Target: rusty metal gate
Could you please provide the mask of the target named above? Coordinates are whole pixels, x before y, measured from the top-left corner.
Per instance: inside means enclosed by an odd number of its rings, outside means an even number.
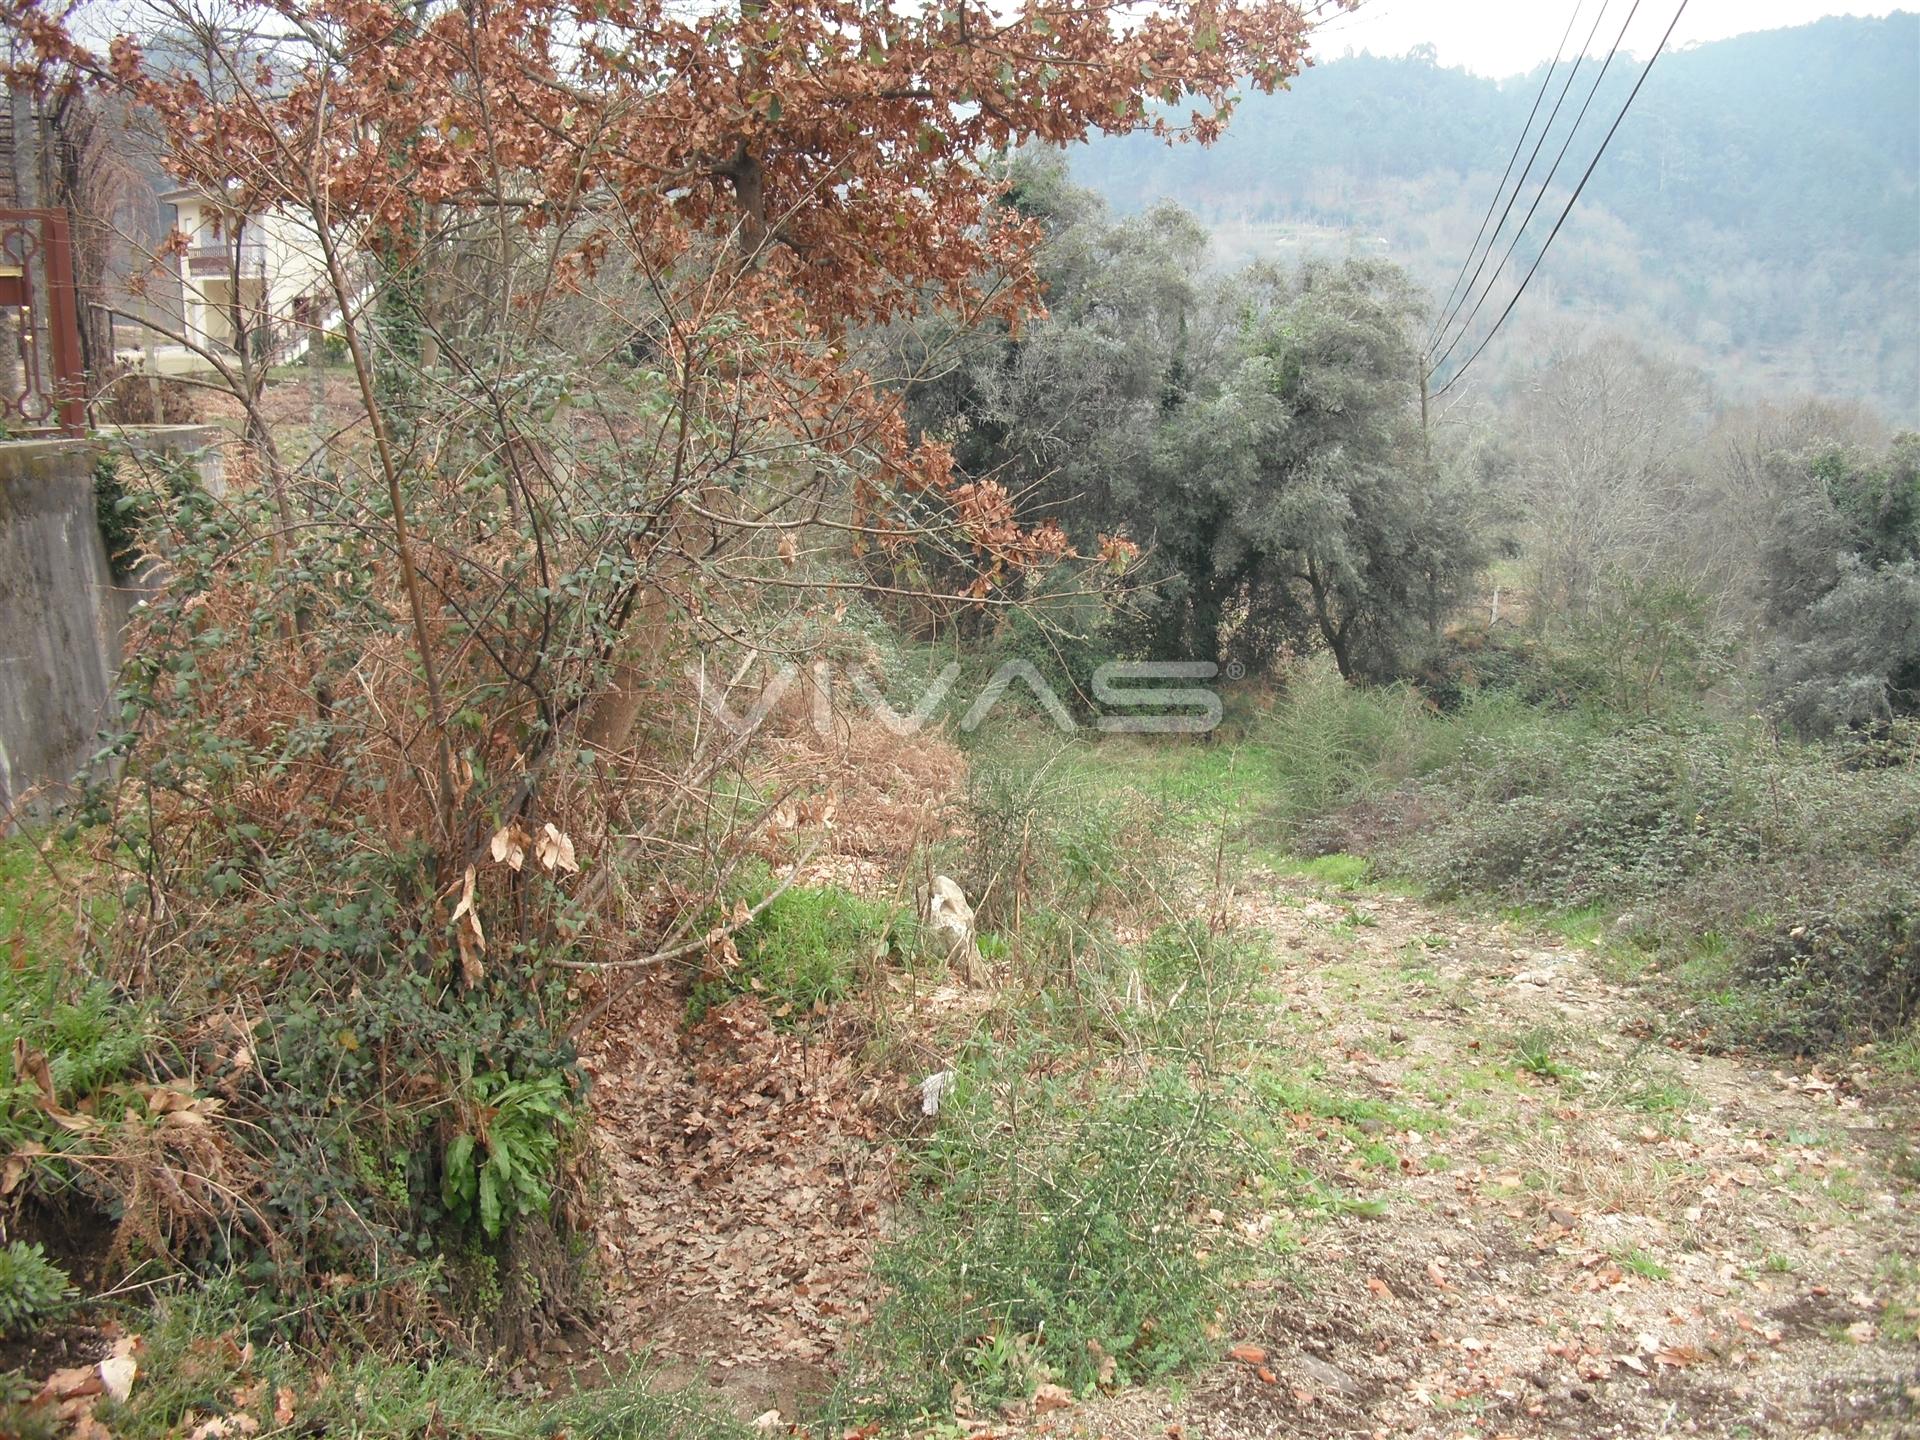
[[[64,211],[53,209],[0,209],[0,426],[7,431],[82,435],[85,427],[85,382],[80,347],[69,221]]]

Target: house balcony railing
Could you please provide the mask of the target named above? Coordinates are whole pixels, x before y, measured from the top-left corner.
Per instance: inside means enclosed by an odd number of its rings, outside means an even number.
[[[267,248],[263,240],[243,238],[237,248],[230,239],[196,239],[189,242],[186,252],[189,274],[198,277],[216,277],[232,274],[236,267],[242,276],[255,276],[265,272],[267,264]]]

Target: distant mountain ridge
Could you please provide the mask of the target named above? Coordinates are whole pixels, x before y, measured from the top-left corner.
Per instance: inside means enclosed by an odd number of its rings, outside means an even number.
[[[1483,379],[1497,379],[1544,329],[1562,321],[1611,323],[1705,368],[1725,392],[1755,397],[1797,390],[1871,401],[1898,424],[1920,424],[1920,15],[1904,12],[1882,19],[1837,18],[1702,45],[1661,58],[1523,303],[1515,326],[1482,362]],[[1278,96],[1248,95],[1219,144],[1171,148],[1147,135],[1100,139],[1071,150],[1074,175],[1124,212],[1175,199],[1209,222],[1228,258],[1346,248],[1383,252],[1404,263],[1441,298],[1467,251],[1540,86],[1542,72],[1495,82],[1426,59],[1361,56],[1316,65]],[[1611,67],[1556,183],[1477,326],[1497,315],[1640,71],[1624,57]],[[1586,61],[1513,218],[1521,216],[1600,65]],[[1544,115],[1563,80],[1554,77]]]

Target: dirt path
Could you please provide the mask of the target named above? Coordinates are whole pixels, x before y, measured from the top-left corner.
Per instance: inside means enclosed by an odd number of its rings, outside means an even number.
[[[1296,1244],[1220,1344],[1244,1354],[1178,1386],[1099,1399],[1032,1421],[1029,1434],[1114,1440],[1243,1440],[1273,1436],[1920,1436],[1920,1086],[1896,1093],[1870,1068],[1811,1074],[1672,1046],[1648,991],[1610,983],[1595,956],[1523,928],[1402,897],[1254,869],[1229,900],[1231,919],[1273,939],[1270,1061],[1296,1125],[1290,1159],[1338,1199],[1323,1212],[1275,1214]],[[905,1083],[857,1063],[867,1032],[851,1008],[803,1035],[775,1031],[750,1003],[688,1031],[681,995],[659,976],[629,997],[589,1049],[606,1204],[597,1235],[611,1305],[599,1346],[617,1357],[645,1350],[676,1379],[705,1374],[738,1414],[799,1413],[835,1383],[839,1343],[868,1321],[868,1263],[898,1183],[888,1159]],[[971,1426],[1004,1436],[1004,1418]],[[858,869],[833,878],[865,889]]]
[[[1920,1146],[1914,1097],[1877,1090],[1869,1074],[1795,1075],[1759,1062],[1670,1049],[1644,996],[1608,983],[1590,958],[1499,922],[1448,915],[1411,899],[1343,891],[1292,877],[1254,875],[1232,903],[1238,919],[1275,937],[1279,993],[1272,1039],[1301,1081],[1298,1159],[1349,1199],[1336,1214],[1303,1222],[1285,1274],[1246,1308],[1265,1317],[1224,1341],[1251,1347],[1180,1390],[1127,1394],[1048,1417],[1033,1433],[1111,1437],[1419,1436],[1920,1435]]]

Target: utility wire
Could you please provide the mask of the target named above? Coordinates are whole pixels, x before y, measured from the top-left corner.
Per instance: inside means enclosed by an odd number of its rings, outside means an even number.
[[[1542,204],[1586,117],[1640,7],[1641,0],[1634,0],[1621,30],[1608,54],[1524,218],[1520,223],[1499,263],[1448,346],[1428,367],[1428,373],[1436,371],[1471,332],[1472,325],[1511,261],[1532,220]]]
[[[1500,220],[1496,225],[1493,236],[1475,268],[1473,276],[1466,289],[1435,331],[1426,353],[1430,357],[1449,328],[1472,296],[1501,233],[1529,178],[1562,108],[1578,77],[1580,59],[1590,52],[1595,38],[1610,6],[1610,0],[1603,0],[1588,34],[1570,66],[1561,91],[1537,140],[1512,194],[1509,198]],[[1430,372],[1433,367],[1430,363],[1427,368]],[[1579,128],[1577,119],[1574,128]],[[1494,281],[1489,280],[1489,289]],[[1523,220],[1521,230],[1526,226]],[[1495,280],[1499,273],[1496,269]],[[1536,197],[1535,206],[1539,203]]]
[[[1669,42],[1690,0],[1681,0],[1673,18],[1581,179],[1516,293],[1481,343],[1433,398],[1443,396],[1460,381],[1498,333],[1515,308],[1583,191],[1657,61]]]
[[[1569,18],[1567,27],[1553,59],[1543,76],[1541,86],[1505,169],[1466,257],[1464,258],[1448,292],[1439,309],[1443,314],[1452,305],[1460,286],[1479,251],[1482,239],[1487,238],[1487,227],[1506,190],[1507,181],[1512,177],[1513,171],[1550,87],[1551,81],[1570,38],[1579,14],[1585,0],[1576,0]],[[1426,353],[1430,353],[1450,321],[1450,317],[1446,320],[1437,321],[1429,334],[1425,349]],[[1520,181],[1515,184],[1515,197],[1525,182],[1524,170]],[[1495,243],[1500,232],[1497,226],[1492,237],[1488,242],[1489,248]],[[1502,214],[1501,226],[1505,224],[1506,214]],[[1511,211],[1512,203],[1510,199],[1507,214]],[[1573,61],[1577,70],[1578,57]],[[1551,116],[1548,123],[1549,130],[1552,122]],[[1602,9],[1604,14],[1605,4],[1603,0]],[[1543,129],[1542,140],[1546,133]]]

